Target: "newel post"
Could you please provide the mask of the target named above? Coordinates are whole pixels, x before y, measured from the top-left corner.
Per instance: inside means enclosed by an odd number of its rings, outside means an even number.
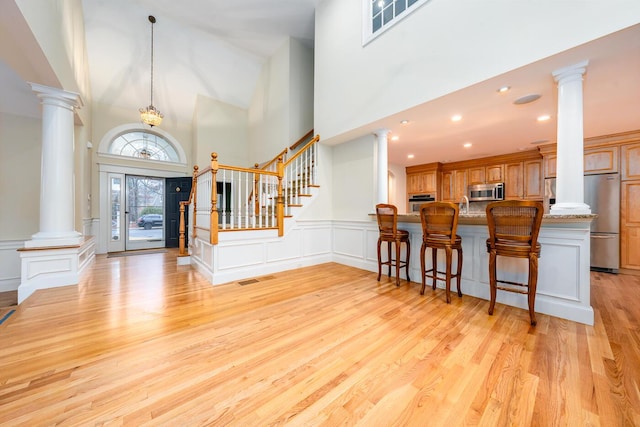
[[[196,165],[194,165],[193,177],[192,184],[192,188],[191,192],[192,196],[190,198],[192,202],[192,211],[193,213],[191,221],[192,225],[192,242],[196,237],[196,233],[197,227],[196,229],[197,205],[197,186],[199,167]]]
[[[278,159],[277,166],[278,185],[277,190],[277,214],[278,232],[278,236],[281,237],[284,235],[284,204],[282,184],[283,179],[284,175],[284,167],[283,158],[281,155]]]
[[[217,159],[218,155],[215,152],[211,154],[212,185],[211,192],[211,201],[210,224],[210,244],[218,244],[218,216],[219,214],[217,208],[217,173],[219,168]]]
[[[179,204],[179,256],[186,256],[185,245],[185,205],[189,203],[181,201]]]

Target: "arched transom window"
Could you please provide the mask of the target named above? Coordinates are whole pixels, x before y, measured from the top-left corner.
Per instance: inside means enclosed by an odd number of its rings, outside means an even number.
[[[109,147],[109,154],[128,157],[169,162],[180,162],[180,158],[172,144],[161,136],[154,133],[143,131],[131,131],[122,134],[115,138],[111,143]]]

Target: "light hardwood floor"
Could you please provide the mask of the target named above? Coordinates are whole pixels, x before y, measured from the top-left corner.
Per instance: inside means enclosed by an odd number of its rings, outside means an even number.
[[[419,295],[420,284],[403,282],[399,288],[385,275],[378,284],[376,274],[336,264],[328,264],[265,276],[244,285],[235,283],[213,287],[188,266],[176,266],[176,252],[116,258],[99,257],[80,285],[36,292],[0,328],[0,425],[175,425],[258,426],[275,425],[452,426],[456,425],[515,426],[640,426],[640,277],[592,273],[592,299],[597,323],[591,327],[539,314],[537,327],[530,327],[527,311],[497,304],[495,316],[487,316],[488,302],[467,296],[445,303],[442,289]]]

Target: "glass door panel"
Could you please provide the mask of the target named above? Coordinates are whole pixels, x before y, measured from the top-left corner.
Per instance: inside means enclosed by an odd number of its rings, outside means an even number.
[[[126,204],[127,220],[126,229],[127,233],[126,250],[157,248],[165,247],[164,224],[164,191],[165,179],[161,178],[126,175]]]
[[[108,252],[119,252],[125,250],[124,239],[124,234],[125,230],[124,223],[124,207],[121,202],[124,198],[124,174],[108,174],[109,188],[109,201],[108,236]]]

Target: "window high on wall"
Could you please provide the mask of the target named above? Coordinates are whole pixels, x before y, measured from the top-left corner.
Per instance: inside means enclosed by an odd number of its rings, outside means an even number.
[[[363,0],[363,27],[364,31],[363,38],[363,45],[372,40],[415,10],[420,6],[428,2],[430,0]]]
[[[109,147],[108,152],[110,154],[127,157],[176,163],[180,162],[180,157],[172,144],[161,136],[151,132],[137,130],[124,133],[114,138]]]

